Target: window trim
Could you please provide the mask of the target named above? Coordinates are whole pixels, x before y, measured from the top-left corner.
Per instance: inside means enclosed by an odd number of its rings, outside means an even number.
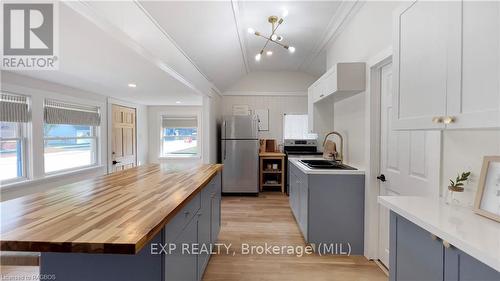
[[[43,136],[43,146],[45,150],[45,142],[50,140],[81,139],[92,139],[94,140],[92,148],[92,159],[93,163],[89,165],[79,166],[71,168],[63,169],[54,171],[46,172],[45,161],[45,151],[43,151],[42,157],[44,165],[43,169],[43,173],[44,177],[50,177],[58,175],[70,174],[77,171],[81,170],[85,170],[101,166],[100,165],[99,160],[99,152],[100,154],[99,145],[99,138],[98,134],[100,126],[87,125],[91,128],[92,136],[88,137],[49,137]],[[70,124],[59,124],[62,125],[72,125]],[[47,123],[43,122],[44,127]]]
[[[4,138],[0,137],[0,141],[20,141],[21,156],[22,166],[22,175],[19,177],[12,178],[4,180],[0,180],[0,184],[1,186],[13,184],[20,182],[23,182],[29,180],[28,171],[29,173],[28,166],[28,152],[27,154],[28,140],[27,130],[28,123],[22,122],[11,122],[14,123],[18,123],[17,130],[18,137],[10,138]]]
[[[201,159],[202,155],[202,138],[200,122],[201,122],[201,117],[199,113],[185,114],[165,114],[159,113],[159,126],[160,124],[159,133],[159,154],[158,158],[160,159]],[[163,149],[163,140],[165,136],[163,134],[164,127],[163,126],[163,118],[196,118],[197,126],[196,125],[197,135],[197,153],[194,155],[188,155],[184,156],[180,155],[168,155],[164,154]]]

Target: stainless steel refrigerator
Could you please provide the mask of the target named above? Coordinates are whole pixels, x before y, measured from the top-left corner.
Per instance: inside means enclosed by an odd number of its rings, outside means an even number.
[[[224,116],[221,131],[221,158],[224,165],[222,184],[222,193],[259,193],[258,182],[259,141],[257,136],[258,128],[258,121],[257,116]]]

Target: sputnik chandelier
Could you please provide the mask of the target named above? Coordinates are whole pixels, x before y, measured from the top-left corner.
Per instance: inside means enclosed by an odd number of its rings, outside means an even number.
[[[286,44],[282,43],[283,39],[283,36],[277,34],[276,32],[280,25],[284,22],[284,18],[288,15],[288,11],[285,10],[281,18],[277,16],[269,16],[268,21],[272,26],[271,30],[271,35],[268,37],[255,30],[252,28],[248,28],[248,32],[262,38],[267,39],[263,47],[257,55],[256,53],[255,60],[260,61],[266,49],[270,43],[274,43],[286,49],[291,53],[295,53],[295,48]],[[267,56],[270,56],[274,53],[270,50],[267,50],[266,53]]]

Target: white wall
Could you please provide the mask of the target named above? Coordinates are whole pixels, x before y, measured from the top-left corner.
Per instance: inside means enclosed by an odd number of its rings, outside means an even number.
[[[223,115],[232,115],[232,109],[233,105],[248,105],[252,110],[259,109],[269,109],[269,130],[259,132],[259,137],[264,138],[277,139],[281,144],[283,136],[283,114],[287,113],[290,114],[307,114],[307,88],[318,78],[302,72],[251,72],[233,85],[229,90],[223,93],[222,104],[222,111]]]
[[[279,71],[275,72],[263,72],[251,72],[238,81],[222,94],[225,95],[265,95],[288,94],[292,94],[302,95],[307,92],[307,88],[318,78],[306,73],[300,72]]]
[[[148,106],[149,137],[149,142],[148,149],[149,147],[148,161],[151,163],[159,163],[161,159],[160,157],[161,115],[182,116],[197,116],[199,125],[198,136],[202,141],[201,145],[199,146],[201,150],[199,155],[203,156],[205,145],[203,144],[205,140],[203,129],[204,125],[203,110],[203,106]],[[199,161],[203,160],[200,157]]]
[[[211,96],[207,95],[203,97],[203,119],[204,121],[203,126],[205,134],[205,140],[203,143],[204,146],[203,151],[203,163],[218,163],[219,147],[219,127],[221,122],[222,116],[222,97],[218,94],[215,93]]]
[[[283,116],[285,113],[292,114],[307,114],[307,96],[304,95],[300,96],[224,96],[222,100],[223,108],[223,115],[232,115],[232,111],[233,105],[249,105],[251,110],[260,109],[269,109],[269,131],[259,131],[259,138],[276,139],[280,143],[282,142],[283,134]]]
[[[450,178],[455,178],[459,172],[472,171],[471,178],[468,184],[466,184],[464,194],[457,193],[456,198],[464,205],[472,206],[475,196],[483,160],[483,156],[496,155],[500,155],[500,130],[483,130],[479,131],[473,130],[465,131],[443,131],[442,158],[442,168],[441,189],[445,197]]]
[[[345,26],[341,34],[331,43],[327,49],[327,67],[330,68],[335,64],[341,62],[366,62],[371,58],[392,45],[392,11],[401,3],[393,2],[366,2],[354,17]],[[365,141],[368,139],[365,136],[365,94],[362,93],[336,103],[334,106],[334,124],[335,130],[341,133],[345,138],[345,153],[346,161],[355,166],[366,167],[365,158]],[[367,81],[367,88],[370,82]]]
[[[366,2],[359,11],[346,25],[343,31],[330,45],[327,50],[327,66],[330,67],[339,62],[366,61],[392,46],[392,22],[393,10],[401,4],[397,2]],[[464,202],[472,202],[477,181],[480,172],[482,157],[486,155],[500,155],[500,130],[471,130],[469,131],[444,131],[443,136],[443,145],[441,165],[442,169],[441,192],[447,188],[448,178],[456,176],[456,173],[466,170],[472,170],[472,180],[468,187],[469,191],[462,195]],[[334,119],[335,129],[346,135],[347,143],[346,148],[348,162],[365,167],[365,141],[369,138],[365,135],[365,94],[360,94],[341,101],[335,104],[334,113]],[[480,145],[476,140],[481,140]]]
[[[37,155],[36,159],[31,156],[28,160],[28,166],[30,181],[19,183],[9,186],[2,186],[0,193],[1,196],[0,201],[7,200],[32,193],[44,191],[59,186],[105,174],[107,171],[108,151],[107,112],[107,97],[105,96],[58,84],[31,78],[26,76],[16,74],[9,72],[1,71],[1,89],[3,90],[30,96],[32,105],[32,112],[31,133],[30,140],[28,144],[28,155]],[[98,133],[99,143],[99,167],[88,169],[70,173],[50,176],[45,176],[43,166],[43,154],[43,103],[45,98],[50,98],[72,102],[99,106],[101,111],[101,125]],[[142,108],[138,113],[138,126],[144,126],[145,115]],[[138,158],[145,163],[146,156],[144,152],[148,148],[146,147],[138,151]],[[144,147],[145,143],[140,143]]]

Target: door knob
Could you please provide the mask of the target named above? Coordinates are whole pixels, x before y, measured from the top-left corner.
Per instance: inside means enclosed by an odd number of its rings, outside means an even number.
[[[379,175],[381,176],[377,176],[377,179],[383,182],[387,181],[386,180],[386,178],[384,174]]]

